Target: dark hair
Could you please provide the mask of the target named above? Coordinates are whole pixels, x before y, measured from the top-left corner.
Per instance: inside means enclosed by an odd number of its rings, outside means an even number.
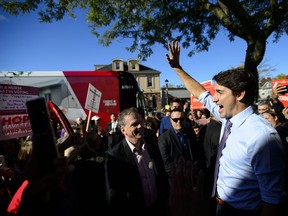
[[[170,114],[172,114],[174,112],[180,112],[184,113],[184,111],[183,110],[179,108],[176,108],[172,110],[171,109]]]
[[[253,104],[257,94],[258,85],[258,81],[255,76],[251,73],[241,68],[236,68],[234,69],[230,69],[219,73],[212,78],[215,81],[220,85],[224,86],[230,89],[231,90],[233,95],[235,96],[239,94],[245,90],[245,94],[241,102],[248,105],[252,105]]]
[[[264,112],[263,111],[262,115],[266,113],[270,114],[273,118],[274,117],[277,116],[275,111],[271,110],[268,110]]]
[[[170,105],[172,105],[174,103],[179,103],[182,108],[183,104],[183,103],[181,99],[176,97],[175,97],[170,101]]]

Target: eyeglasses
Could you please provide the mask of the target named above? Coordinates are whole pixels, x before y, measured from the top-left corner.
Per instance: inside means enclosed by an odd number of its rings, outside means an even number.
[[[172,118],[170,119],[176,123],[180,120],[180,122],[182,122],[186,119],[183,117],[179,118]]]

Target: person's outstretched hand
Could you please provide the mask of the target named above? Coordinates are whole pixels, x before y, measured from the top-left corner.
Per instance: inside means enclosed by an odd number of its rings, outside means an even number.
[[[170,57],[167,53],[166,55],[166,59],[168,60],[169,65],[173,68],[181,68],[180,63],[179,56],[180,58],[180,47],[178,41],[173,41],[170,43],[168,43],[168,48],[170,53]]]
[[[272,99],[275,99],[279,97],[279,96],[284,94],[288,92],[287,91],[286,86],[280,85],[275,85],[274,87],[273,85],[272,92]]]
[[[169,199],[169,207],[171,216],[200,216],[207,215],[208,207],[206,205],[207,200],[205,200],[203,191],[204,175],[203,171],[201,170],[196,174],[192,172],[194,171],[192,161],[185,161],[183,157],[181,157],[178,162],[173,165],[170,176],[171,180],[170,194]]]

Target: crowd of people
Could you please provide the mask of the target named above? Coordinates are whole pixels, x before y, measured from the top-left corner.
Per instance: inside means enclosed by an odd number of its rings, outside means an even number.
[[[33,135],[28,137],[19,145],[17,138],[1,142],[0,154],[5,156],[5,163],[0,170],[0,215],[6,216],[19,215],[57,215],[61,216],[88,215],[95,215],[103,212],[108,215],[120,214],[124,215],[195,216],[234,216],[287,215],[288,197],[288,110],[277,98],[288,91],[285,86],[274,86],[271,100],[266,103],[254,104],[257,90],[257,81],[253,75],[243,69],[236,68],[218,73],[212,78],[216,82],[214,96],[180,66],[180,45],[173,40],[168,46],[170,53],[166,55],[168,63],[180,78],[185,86],[207,109],[194,111],[190,109],[186,102],[174,97],[170,102],[170,109],[160,114],[146,113],[133,107],[121,111],[118,115],[111,113],[109,123],[103,127],[100,116],[93,116],[89,124],[79,116],[73,125],[74,133],[69,140],[69,145],[51,167],[51,172],[44,172],[36,165],[38,158],[37,151],[33,151]],[[60,127],[57,127],[58,147],[70,136]]]

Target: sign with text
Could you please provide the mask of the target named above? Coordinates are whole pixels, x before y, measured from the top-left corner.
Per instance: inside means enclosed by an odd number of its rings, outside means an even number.
[[[39,97],[39,92],[38,88],[25,86],[4,84],[0,84],[0,140],[22,137],[26,136],[31,135],[31,130],[29,118],[26,108],[26,101],[35,98]]]
[[[205,109],[206,107],[195,97],[191,94],[190,97],[190,109],[193,110]],[[206,90],[210,91],[210,92],[213,97],[214,93],[214,87],[212,83],[212,80],[207,80],[209,81],[203,82],[201,84]]]
[[[91,84],[89,83],[87,95],[85,104],[85,108],[88,110],[92,111],[96,113],[98,113],[100,104],[101,96],[102,96],[102,92],[101,92],[97,89]]]

